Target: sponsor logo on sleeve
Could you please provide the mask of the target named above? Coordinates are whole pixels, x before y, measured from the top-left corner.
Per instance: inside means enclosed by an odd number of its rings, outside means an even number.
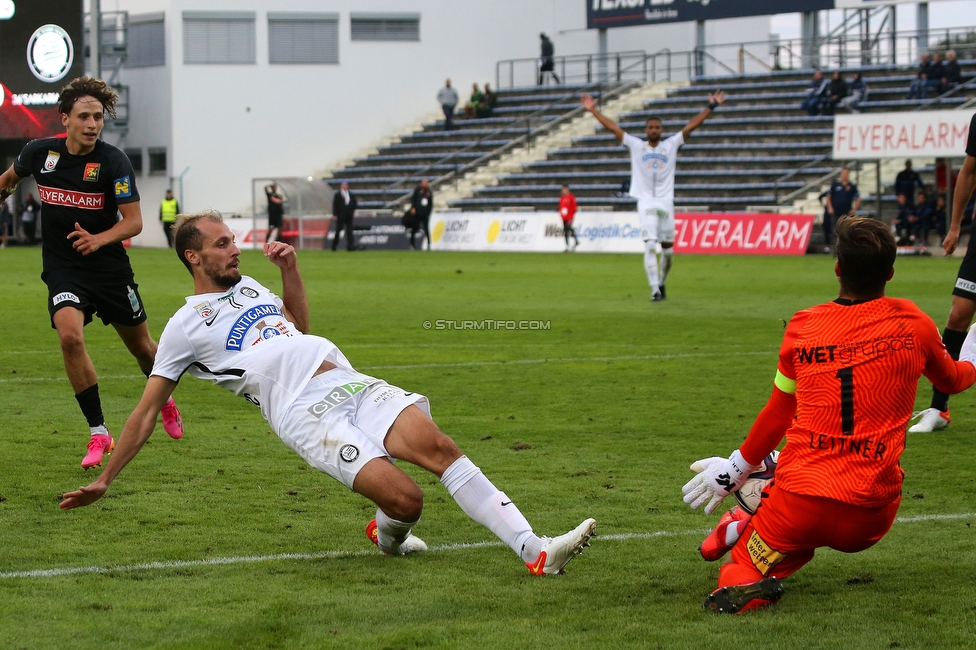
[[[75,303],[80,304],[80,300],[76,294],[69,292],[62,292],[54,296],[52,301],[54,306],[66,301]]]
[[[130,176],[127,175],[114,180],[115,194],[116,198],[126,198],[132,196],[131,181]]]
[[[96,182],[98,179],[100,168],[100,163],[88,162],[85,167],[83,175],[83,180],[87,182]]]

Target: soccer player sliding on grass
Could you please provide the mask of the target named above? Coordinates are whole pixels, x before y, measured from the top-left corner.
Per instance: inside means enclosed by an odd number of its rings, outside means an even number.
[[[385,553],[396,556],[428,549],[425,543],[410,533],[421,517],[424,496],[419,486],[392,461],[402,459],[434,473],[468,516],[488,528],[517,553],[535,575],[557,574],[588,544],[596,523],[589,518],[570,532],[555,538],[538,537],[510,498],[496,487],[430,419],[428,398],[355,371],[339,349],[326,338],[309,335],[309,306],[294,247],[281,242],[266,243],[263,251],[270,262],[280,268],[283,289],[281,298],[238,270],[240,252],[231,233],[217,212],[178,216],[174,227],[176,252],[193,276],[194,293],[166,325],[142,399],[127,421],[114,453],[96,482],[63,496],[62,510],[88,505],[98,500],[125,465],[132,460],[152,433],[155,419],[184,372],[219,385],[255,405],[283,441],[312,465],[378,505],[375,519],[366,527],[367,536]]]
[[[773,483],[764,492],[760,507],[752,517],[736,506],[729,510],[699,548],[705,560],[715,561],[731,550],[730,560],[719,571],[719,587],[704,600],[703,608],[716,612],[735,613],[770,605],[784,594],[781,581],[812,559],[816,548],[828,547],[844,552],[861,552],[878,542],[891,527],[900,504],[903,473],[899,463],[921,374],[947,394],[959,393],[976,382],[976,327],[970,330],[957,362],[948,355],[933,321],[909,300],[885,297],[885,286],[894,274],[896,243],[889,229],[882,222],[851,216],[838,222],[835,271],[841,281],[838,299],[796,313],[788,325],[780,351],[772,395],[754,423],[743,445],[727,459],[715,457],[697,461],[691,468],[699,473],[682,488],[685,502],[710,514],[726,495],[736,491],[785,436]]]

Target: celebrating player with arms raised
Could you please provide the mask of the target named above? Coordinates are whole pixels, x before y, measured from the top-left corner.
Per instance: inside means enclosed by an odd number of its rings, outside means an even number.
[[[652,293],[651,301],[659,301],[666,298],[665,282],[672,264],[675,232],[674,213],[674,191],[677,150],[725,99],[725,93],[720,90],[708,96],[709,105],[685,125],[682,130],[662,142],[663,124],[659,117],[648,117],[645,126],[646,143],[638,138],[623,131],[618,124],[599,111],[593,98],[588,94],[583,94],[581,100],[583,106],[630,151],[631,167],[630,195],[638,199],[638,211],[645,250],[645,268]],[[657,245],[661,246],[661,263],[657,259]]]
[[[129,260],[121,242],[142,232],[142,219],[139,198],[130,161],[122,151],[99,140],[106,112],[113,116],[117,95],[103,80],[80,76],[65,86],[59,95],[59,109],[67,137],[31,140],[11,167],[0,176],[0,196],[11,193],[22,178],[34,175],[43,207],[43,279],[49,289],[48,304],[52,326],[57,330],[68,378],[92,433],[82,468],[100,465],[104,456],[115,444],[105,425],[99,394],[96,371],[85,347],[84,328],[96,313],[106,325],[111,323],[146,375],[152,368],[157,347],[146,326],[147,318]],[[164,429],[175,439],[184,435],[179,411],[171,399],[162,409]]]
[[[859,552],[877,543],[892,525],[900,503],[903,472],[899,464],[920,376],[924,374],[941,390],[954,395],[976,382],[976,328],[970,331],[958,362],[949,357],[933,321],[909,300],[884,297],[885,285],[894,272],[896,245],[890,230],[878,220],[850,217],[838,223],[835,271],[840,279],[840,295],[835,301],[798,312],[790,321],[783,340],[772,396],[754,423],[744,444],[728,458],[704,458],[691,467],[700,473],[683,488],[686,503],[710,513],[726,495],[737,490],[762,461],[786,437],[773,484],[764,492],[761,506],[752,518],[735,506],[728,511],[699,549],[706,560],[716,560],[731,549],[731,561],[719,569],[719,588],[705,600],[704,608],[728,614],[764,606],[782,597],[780,581],[811,560],[817,547],[828,547],[845,552]]]

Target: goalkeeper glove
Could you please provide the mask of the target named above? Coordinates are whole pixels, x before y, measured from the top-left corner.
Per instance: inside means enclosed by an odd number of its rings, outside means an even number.
[[[747,463],[737,448],[728,459],[717,457],[702,459],[692,464],[691,469],[699,473],[683,486],[684,501],[694,510],[705,504],[704,513],[711,514],[724,498],[741,487],[751,474],[762,467]]]

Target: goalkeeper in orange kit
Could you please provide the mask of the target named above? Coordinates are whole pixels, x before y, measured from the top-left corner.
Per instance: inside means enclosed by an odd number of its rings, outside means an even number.
[[[896,243],[887,226],[873,219],[850,217],[838,222],[835,271],[841,280],[838,299],[796,313],[788,324],[780,351],[773,393],[753,425],[743,445],[728,458],[700,459],[691,468],[699,473],[683,487],[685,502],[710,514],[724,497],[737,490],[785,436],[773,483],[765,489],[759,509],[752,517],[736,506],[729,510],[699,548],[705,560],[716,560],[731,550],[730,560],[719,571],[719,587],[706,598],[703,607],[714,612],[735,613],[771,604],[783,596],[782,580],[811,560],[817,547],[828,547],[844,552],[859,552],[877,543],[890,529],[900,504],[903,473],[898,461],[905,447],[906,427],[912,413],[919,376],[924,375],[941,391],[954,395],[976,382],[976,327],[970,330],[957,362],[947,353],[935,323],[910,300],[884,297],[886,283],[893,277]]]

